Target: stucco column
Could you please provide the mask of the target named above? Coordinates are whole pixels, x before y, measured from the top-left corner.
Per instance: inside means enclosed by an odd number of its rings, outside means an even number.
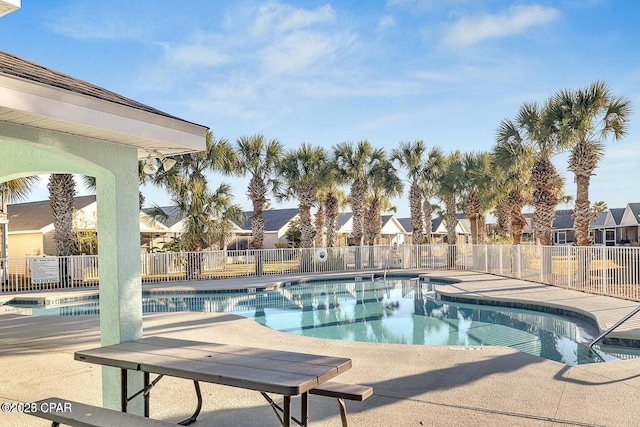
[[[109,173],[96,176],[97,191],[98,235],[100,291],[100,316],[101,342],[103,346],[139,339],[143,336],[140,266],[140,243],[137,151],[132,148],[110,147],[114,152],[102,153],[112,160],[108,166]],[[104,406],[113,409],[120,409],[120,369],[104,367],[102,385]],[[142,388],[142,374],[137,372],[129,372],[129,380],[130,390]],[[129,412],[142,414],[142,398],[138,398],[129,405]]]

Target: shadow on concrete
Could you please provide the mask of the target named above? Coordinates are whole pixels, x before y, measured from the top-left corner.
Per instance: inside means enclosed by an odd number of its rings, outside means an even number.
[[[570,366],[564,366],[554,375],[553,379],[559,381],[566,382],[574,384],[592,386],[605,385],[619,383],[623,382],[637,378],[640,378],[640,373],[626,377],[622,378],[614,379],[609,379],[601,381],[589,381],[572,378],[564,376],[570,369]]]
[[[481,360],[459,364],[441,369],[427,371],[408,376],[404,376],[381,382],[369,384],[373,386],[375,395],[405,399],[413,398],[423,393],[440,390],[448,390],[463,386],[480,380],[486,377],[499,374],[505,374],[516,371],[528,365],[542,363],[544,359],[523,353],[515,353],[486,358]]]

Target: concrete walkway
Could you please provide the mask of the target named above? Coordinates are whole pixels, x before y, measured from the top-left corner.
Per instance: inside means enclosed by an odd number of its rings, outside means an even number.
[[[374,396],[364,402],[347,402],[351,426],[593,426],[640,426],[640,359],[571,367],[502,347],[425,346],[357,343],[293,336],[263,327],[250,320],[226,314],[175,313],[144,315],[145,334],[332,355],[353,358],[353,368],[339,377],[339,381],[369,384],[374,387]],[[0,402],[27,402],[51,396],[101,405],[100,366],[73,361],[73,351],[99,346],[99,325],[96,317],[39,317],[18,315],[0,307]],[[591,309],[602,326],[615,320],[614,309],[625,314],[636,305],[632,302],[542,286],[537,284],[466,272],[439,272],[421,272],[461,281],[439,291],[466,297],[540,301],[576,310]],[[278,421],[267,404],[258,393],[203,383],[204,407],[196,426],[278,426]],[[194,408],[194,393],[190,382],[165,377],[153,390],[151,412],[153,418],[175,421],[188,417]],[[317,426],[340,426],[337,404],[331,399],[311,396],[311,422]],[[47,422],[21,414],[0,413],[0,426],[45,426]],[[257,286],[266,281],[262,279],[189,283],[195,287]],[[638,334],[637,326],[627,326],[624,333],[629,336]],[[297,280],[293,276],[266,279],[271,282]]]

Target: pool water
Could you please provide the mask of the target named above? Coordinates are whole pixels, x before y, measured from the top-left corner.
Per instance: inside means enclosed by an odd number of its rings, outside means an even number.
[[[598,334],[593,326],[582,321],[532,311],[476,305],[441,302],[433,299],[433,283],[402,279],[391,279],[384,281],[379,279],[314,282],[285,286],[278,289],[246,293],[199,293],[143,294],[143,312],[223,312],[241,315],[275,330],[303,336],[331,339],[379,343],[464,346],[507,346],[523,352],[571,365],[630,358],[633,354],[623,354],[621,350],[611,353],[596,349],[597,355],[589,351],[588,344]],[[55,307],[33,307],[26,309],[29,314],[69,316],[78,315],[98,315],[98,301],[88,303]]]

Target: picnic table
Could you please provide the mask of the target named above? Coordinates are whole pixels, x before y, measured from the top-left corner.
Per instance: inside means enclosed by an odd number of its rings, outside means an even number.
[[[202,396],[200,392],[199,382],[206,382],[259,391],[267,399],[278,416],[277,407],[282,413],[281,424],[290,427],[293,420],[303,426],[308,426],[309,391],[352,367],[352,359],[301,353],[159,337],[150,337],[119,344],[75,352],[74,360],[121,368],[121,411],[126,412],[129,401],[142,394],[144,398],[144,415],[149,418],[149,391],[164,375],[193,380],[198,401],[195,413],[179,424],[186,425],[195,422],[202,406]],[[144,387],[131,395],[128,389],[127,370],[143,371]],[[301,396],[300,420],[292,416],[291,400],[292,396]],[[266,393],[282,394],[284,403],[281,409]],[[150,382],[150,374],[159,375]]]

